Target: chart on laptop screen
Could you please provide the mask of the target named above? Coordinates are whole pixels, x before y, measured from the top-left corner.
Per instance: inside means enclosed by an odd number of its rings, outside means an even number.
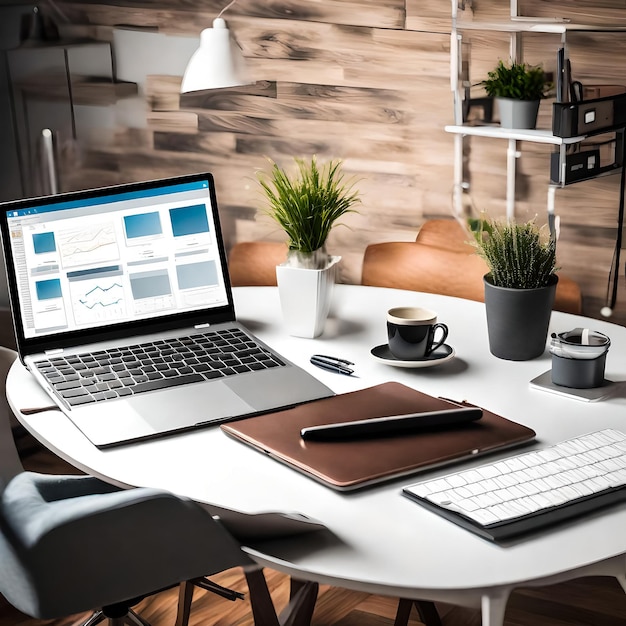
[[[208,180],[197,181],[117,193],[113,189],[98,197],[69,200],[51,198],[49,203],[8,211],[8,223],[25,337],[36,337],[176,313],[222,306],[228,302],[223,276]]]

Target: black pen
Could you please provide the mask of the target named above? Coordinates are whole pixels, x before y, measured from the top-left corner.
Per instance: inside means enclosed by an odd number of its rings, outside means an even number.
[[[457,408],[388,416],[305,427],[300,432],[302,438],[306,440],[327,441],[340,441],[369,436],[399,434],[423,429],[442,428],[458,426],[481,419],[483,413],[481,408],[474,407]]]
[[[315,354],[310,358],[310,362],[318,367],[346,375],[350,375],[355,371],[347,366],[355,364],[347,360],[332,356]]]

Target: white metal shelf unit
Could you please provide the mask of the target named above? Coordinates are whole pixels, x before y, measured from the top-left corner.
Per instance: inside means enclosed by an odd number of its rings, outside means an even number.
[[[464,141],[467,136],[478,136],[504,139],[508,140],[507,153],[506,213],[508,220],[515,216],[515,193],[516,163],[521,153],[518,149],[517,141],[528,141],[559,146],[562,160],[565,156],[565,146],[582,142],[587,136],[582,136],[564,139],[553,135],[551,131],[541,130],[504,129],[498,126],[472,126],[464,124],[464,104],[469,95],[469,83],[464,71],[462,30],[478,30],[510,33],[510,58],[520,63],[522,58],[522,34],[530,32],[561,35],[561,44],[564,50],[564,58],[568,59],[567,32],[626,32],[626,25],[578,24],[572,23],[563,18],[533,18],[518,15],[517,0],[510,0],[510,18],[505,20],[471,21],[461,18],[466,10],[464,0],[452,0],[451,54],[451,89],[454,95],[454,125],[445,126],[446,131],[454,134],[454,183],[453,202],[455,213],[462,215],[462,195],[467,186],[464,174]],[[554,217],[555,188],[562,187],[565,183],[564,175],[558,184],[548,184],[547,210],[550,218]]]

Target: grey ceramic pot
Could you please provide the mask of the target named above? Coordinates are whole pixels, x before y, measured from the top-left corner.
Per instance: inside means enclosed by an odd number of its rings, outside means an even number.
[[[534,359],[545,352],[548,330],[558,277],[553,274],[549,286],[533,289],[516,289],[499,287],[492,284],[490,276],[486,275],[484,279],[486,312],[490,351],[495,356],[502,359],[519,361]]]
[[[534,129],[536,126],[537,118],[540,104],[540,100],[532,101],[528,101],[505,98],[497,98],[501,127],[513,129]]]

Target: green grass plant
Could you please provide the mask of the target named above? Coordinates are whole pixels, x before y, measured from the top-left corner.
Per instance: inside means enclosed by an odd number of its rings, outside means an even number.
[[[531,289],[547,286],[556,271],[556,240],[533,220],[520,224],[512,222],[479,219],[472,222],[470,226],[474,233],[477,252],[487,263],[492,283],[497,286],[518,289]]]
[[[533,67],[526,64],[513,62],[508,66],[500,59],[496,68],[488,73],[488,78],[480,83],[484,88],[488,96],[495,97],[529,101],[539,100],[545,97],[553,84],[547,80],[542,67]]]
[[[310,160],[294,158],[298,170],[292,175],[273,161],[269,172],[260,171],[256,174],[268,201],[267,214],[278,223],[287,234],[289,249],[308,254],[316,251],[324,246],[331,230],[339,218],[350,212],[357,212],[352,207],[360,201],[358,191],[354,190],[354,181],[346,180],[341,170],[342,160],[333,160],[319,166],[314,155]]]

